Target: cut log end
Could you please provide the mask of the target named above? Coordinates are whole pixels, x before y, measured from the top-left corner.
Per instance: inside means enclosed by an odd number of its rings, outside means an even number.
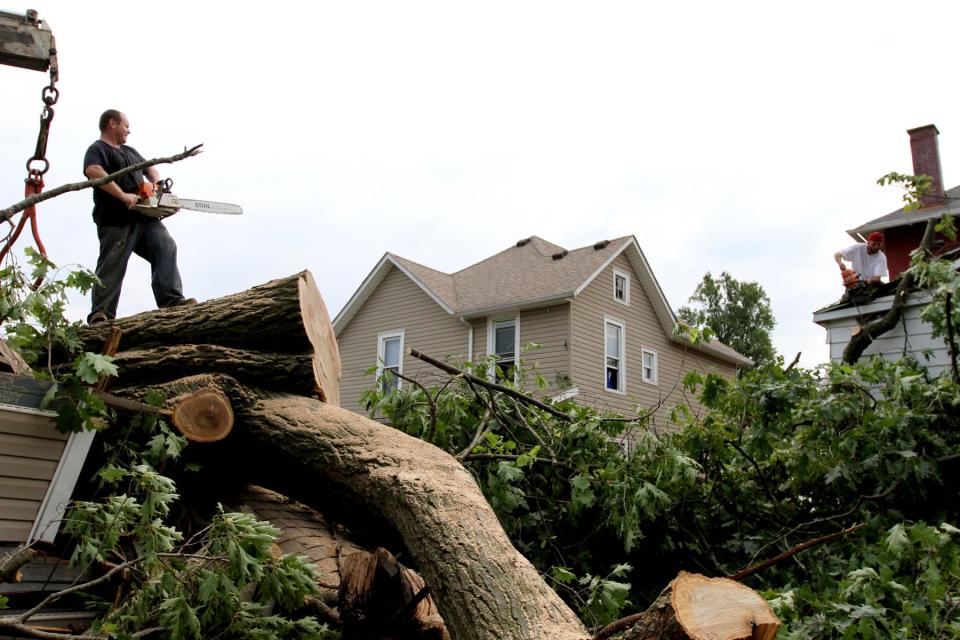
[[[216,391],[208,390],[193,395],[180,402],[173,410],[171,419],[175,427],[188,439],[195,442],[212,442],[222,440],[231,432],[234,421],[234,414],[231,406],[226,397]]]
[[[700,575],[683,572],[673,581],[671,602],[677,620],[689,638],[693,640],[770,640],[775,637],[780,623],[767,602],[758,593],[735,581],[725,578],[707,578]]]

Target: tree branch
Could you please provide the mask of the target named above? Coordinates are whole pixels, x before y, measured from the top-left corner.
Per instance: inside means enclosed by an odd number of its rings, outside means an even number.
[[[733,580],[740,581],[749,576],[791,557],[796,554],[817,545],[832,541],[846,535],[862,529],[868,525],[865,522],[857,525],[826,535],[806,541],[772,558],[762,562],[740,570],[727,577]]]
[[[432,444],[432,439],[436,431],[437,415],[437,407],[436,402],[424,385],[417,380],[403,375],[397,372],[391,372],[391,374],[418,387],[423,393],[427,400],[430,419],[430,422],[426,432],[424,435],[423,440]]]
[[[178,154],[166,157],[150,159],[130,166],[103,177],[76,183],[69,183],[41,193],[30,196],[19,202],[5,209],[0,210],[0,223],[7,221],[15,214],[43,201],[56,197],[64,193],[102,186],[130,173],[158,164],[173,163],[200,153],[203,145],[199,144]]]
[[[510,388],[484,379],[447,364],[410,347],[406,353],[452,375],[458,376],[491,390],[497,391],[515,399],[538,408],[556,417],[566,420],[570,420],[570,416],[559,410],[532,397]]]
[[[7,582],[11,577],[16,575],[20,568],[32,560],[36,553],[32,548],[24,546],[16,549],[3,557],[0,561],[0,582]]]
[[[490,411],[489,407],[486,407],[484,413],[479,422],[478,426],[472,439],[468,446],[466,447],[453,457],[462,462],[478,443],[488,430],[487,425],[490,415]]]

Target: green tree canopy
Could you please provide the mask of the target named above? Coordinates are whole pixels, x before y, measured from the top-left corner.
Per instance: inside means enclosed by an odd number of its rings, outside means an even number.
[[[678,314],[682,321],[694,327],[709,327],[717,339],[754,360],[757,365],[772,363],[776,355],[769,332],[776,325],[770,305],[770,301],[762,287],[756,282],[739,281],[724,270],[717,279],[708,271],[689,300],[698,306],[680,308]]]

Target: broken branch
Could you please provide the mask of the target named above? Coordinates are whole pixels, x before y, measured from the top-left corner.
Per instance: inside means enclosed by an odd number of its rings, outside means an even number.
[[[8,208],[0,210],[0,223],[8,220],[15,214],[43,201],[56,197],[64,193],[99,187],[127,174],[159,164],[173,163],[200,153],[201,143],[178,154],[166,157],[150,159],[130,166],[100,178],[62,185],[53,189],[30,196]]]
[[[809,540],[798,545],[774,557],[762,562],[738,571],[728,577],[733,580],[739,581],[753,574],[763,570],[788,558],[800,552],[817,545],[832,541],[846,535],[857,531],[867,526],[865,522],[833,533]]]
[[[410,347],[406,353],[452,375],[457,376],[491,390],[500,392],[510,397],[538,408],[556,417],[566,420],[570,420],[570,416],[563,412],[532,397],[510,388],[484,379],[438,360]]]

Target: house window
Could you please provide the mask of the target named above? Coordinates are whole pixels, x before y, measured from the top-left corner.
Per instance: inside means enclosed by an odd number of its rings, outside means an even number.
[[[642,380],[647,383],[653,384],[657,384],[658,373],[657,354],[655,351],[647,348],[642,348]]]
[[[377,377],[382,393],[388,393],[400,389],[401,379],[393,374],[402,374],[403,341],[404,335],[402,330],[397,332],[383,333],[379,335],[377,370]]]
[[[625,329],[623,323],[605,318],[604,326],[605,342],[605,389],[611,391],[625,393]]]
[[[615,300],[624,304],[629,305],[630,291],[630,275],[614,268],[613,273],[614,295]]]
[[[518,335],[516,318],[494,322],[492,332],[493,352],[495,356],[495,369],[492,377],[497,382],[505,380],[515,380],[518,349],[517,341]]]

